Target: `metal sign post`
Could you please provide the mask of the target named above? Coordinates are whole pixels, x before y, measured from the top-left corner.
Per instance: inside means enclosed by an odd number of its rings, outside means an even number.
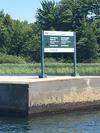
[[[44,53],[73,53],[74,57],[74,71],[73,76],[76,76],[77,75],[76,66],[76,33],[74,32],[57,31],[56,31],[42,31],[41,40],[41,75],[38,77],[43,78],[47,76],[44,73]]]
[[[39,78],[44,78],[45,77],[44,70],[44,37],[43,32],[42,30],[41,41],[41,75],[40,73]]]
[[[77,63],[76,58],[76,33],[74,33],[74,71],[73,76],[77,76],[76,63]]]

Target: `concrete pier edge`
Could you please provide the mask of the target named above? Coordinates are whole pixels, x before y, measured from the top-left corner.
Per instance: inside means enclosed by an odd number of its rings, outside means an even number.
[[[22,117],[35,116],[41,114],[56,112],[68,112],[78,110],[100,109],[100,76],[86,76],[70,77],[62,76],[56,77],[58,76],[52,77],[48,77],[43,79],[39,79],[36,77],[26,76],[21,77],[13,76],[0,76],[0,115],[13,116],[24,116]]]

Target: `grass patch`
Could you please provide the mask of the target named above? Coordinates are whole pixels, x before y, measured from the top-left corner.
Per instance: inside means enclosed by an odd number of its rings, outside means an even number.
[[[28,64],[0,64],[0,74],[32,74],[39,75],[41,71],[40,67],[41,69],[40,63],[35,63],[31,64],[32,63]],[[49,75],[71,75],[73,72],[73,64],[71,63],[65,64],[67,63],[45,63],[45,73]],[[82,75],[100,75],[100,63],[85,63],[83,64],[81,63],[77,65],[77,69],[79,74]]]
[[[95,75],[99,76],[100,74],[100,63],[86,63],[82,64],[78,64],[78,72],[82,75],[94,75],[95,77]]]
[[[40,66],[39,64],[0,64],[0,74],[35,74],[40,73],[40,68],[39,70]]]

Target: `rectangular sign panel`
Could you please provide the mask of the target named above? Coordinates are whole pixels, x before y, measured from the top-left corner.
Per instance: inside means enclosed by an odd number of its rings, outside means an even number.
[[[56,52],[74,52],[75,36],[74,32],[57,31],[43,31],[42,35],[43,33],[43,37],[42,41],[43,40],[42,44],[44,45],[44,52],[49,52],[47,53],[51,52],[49,53]]]
[[[41,78],[47,77],[46,76],[44,70],[44,53],[73,53],[74,57],[74,68],[73,75],[75,76],[77,75],[76,66],[76,33],[74,32],[58,31],[42,31],[42,36],[41,40],[42,38],[41,45],[41,75],[38,76]]]

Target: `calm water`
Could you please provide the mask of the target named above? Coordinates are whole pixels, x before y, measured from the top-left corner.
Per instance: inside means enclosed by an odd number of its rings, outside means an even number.
[[[94,111],[90,112],[86,111],[88,112],[78,112],[66,114],[51,115],[49,116],[36,117],[28,120],[29,119],[22,119],[8,118],[0,117],[0,133],[100,133],[100,111]]]

